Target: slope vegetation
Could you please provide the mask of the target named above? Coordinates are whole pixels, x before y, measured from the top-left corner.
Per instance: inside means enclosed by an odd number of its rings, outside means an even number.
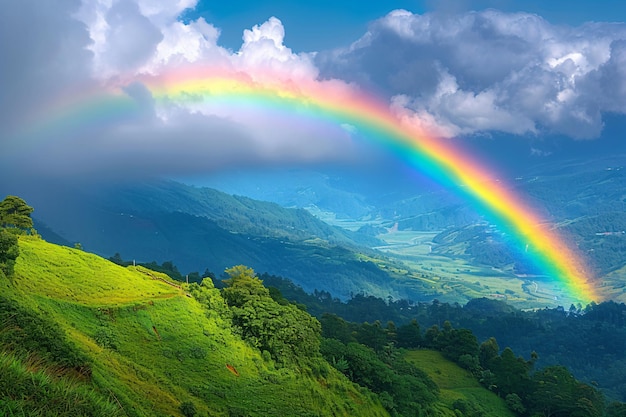
[[[507,407],[504,401],[494,393],[484,388],[469,371],[463,369],[443,356],[440,352],[432,350],[411,350],[406,353],[405,358],[428,374],[435,382],[440,390],[440,397],[442,405],[440,409],[441,415],[457,416],[459,411],[463,415],[475,415],[499,417],[515,416]]]
[[[218,308],[208,308],[189,295],[184,287],[168,281],[167,276],[139,267],[123,268],[92,254],[47,243],[36,238],[21,236],[20,253],[12,279],[2,278],[3,319],[8,337],[2,340],[0,362],[3,378],[0,388],[5,399],[0,402],[0,414],[33,415],[71,414],[48,408],[46,397],[9,390],[5,369],[12,369],[13,381],[39,386],[38,391],[52,395],[61,406],[78,401],[90,410],[74,415],[119,415],[142,416],[199,415],[221,416],[248,415],[387,415],[373,395],[353,384],[323,361],[311,361],[305,366],[279,364],[244,342]],[[43,327],[57,330],[54,337],[38,337],[26,330]],[[11,341],[21,338],[29,349],[25,350]],[[68,352],[76,357],[70,362],[64,362]],[[31,316],[27,325],[16,321]],[[213,290],[217,304],[221,298],[217,290]],[[53,392],[64,392],[66,397],[54,396]]]

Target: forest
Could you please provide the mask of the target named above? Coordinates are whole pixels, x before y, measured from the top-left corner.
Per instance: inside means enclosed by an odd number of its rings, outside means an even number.
[[[285,278],[258,273],[243,264],[226,269],[219,277],[209,271],[183,276],[172,262],[133,264],[116,255],[109,261],[84,251],[79,244],[72,248],[45,243],[33,228],[30,206],[15,196],[0,202],[0,284],[4,290],[0,300],[0,395],[0,411],[7,415],[114,415],[221,415],[236,416],[278,414],[317,415],[465,416],[620,416],[626,411],[622,398],[624,383],[619,376],[625,348],[626,306],[612,302],[521,312],[500,301],[476,298],[464,306],[437,302],[416,303],[357,294],[344,302],[321,290],[308,293]],[[466,380],[474,389],[450,388],[449,380]],[[282,390],[298,401],[285,401]],[[600,374],[600,367],[617,371]]]

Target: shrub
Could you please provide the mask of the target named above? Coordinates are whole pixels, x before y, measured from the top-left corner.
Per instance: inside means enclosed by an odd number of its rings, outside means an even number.
[[[192,402],[188,401],[184,401],[186,402],[181,403],[179,408],[180,408],[181,413],[186,417],[193,417],[197,414],[197,410],[195,406]]]

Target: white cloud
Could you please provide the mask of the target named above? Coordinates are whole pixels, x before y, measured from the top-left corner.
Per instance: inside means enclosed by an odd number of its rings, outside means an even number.
[[[19,111],[33,118],[32,104],[42,101],[44,113],[33,116],[36,122],[60,111],[78,97],[88,92],[106,102],[112,100],[110,87],[118,85],[135,110],[121,116],[116,113],[89,121],[90,115],[71,116],[62,123],[79,126],[69,131],[45,128],[10,137],[9,143],[0,143],[3,171],[31,171],[34,175],[103,173],[113,168],[117,176],[130,172],[147,174],[195,172],[214,169],[232,164],[269,164],[283,161],[304,162],[350,157],[352,150],[349,132],[334,124],[311,120],[295,113],[290,116],[268,109],[248,109],[226,105],[214,106],[171,99],[156,101],[142,82],[146,77],[175,76],[179,70],[201,71],[217,68],[227,74],[244,74],[253,82],[275,82],[277,78],[295,85],[317,83],[317,70],[309,54],[297,54],[284,45],[284,29],[279,19],[273,18],[244,32],[241,50],[233,52],[219,46],[219,30],[201,18],[187,23],[177,20],[184,10],[195,5],[194,0],[103,0],[65,1],[62,7],[46,7],[33,0],[25,0],[2,12],[3,31],[17,33],[20,28],[36,23],[33,36],[16,43],[7,42],[10,36],[3,36],[0,51],[15,64],[2,74],[2,85],[25,104]],[[13,104],[7,100],[0,102],[8,110]],[[37,78],[40,72],[53,76]]]
[[[415,14],[405,11],[395,11],[372,23],[367,34],[347,48],[319,54],[315,61],[321,69],[322,76],[339,77],[383,89],[389,97],[400,95],[409,97],[410,108],[436,126],[437,131],[453,135],[476,133],[493,130],[517,134],[561,133],[576,138],[593,138],[599,136],[603,127],[602,113],[610,111],[626,112],[626,77],[623,41],[626,37],[626,24],[590,23],[577,27],[555,26],[535,15],[523,13],[509,13],[487,10],[482,12]]]
[[[275,17],[271,17],[267,22],[255,26],[250,30],[245,30],[243,36],[243,43],[240,49],[234,57],[235,66],[250,73],[252,77],[260,81],[272,81],[262,75],[268,71],[272,76],[282,73],[295,82],[302,80],[311,81],[317,78],[318,72],[311,59],[313,55],[305,54],[295,54],[283,44],[285,33],[281,21]]]
[[[603,112],[626,112],[626,24],[589,24],[578,27],[553,26],[536,15],[492,11],[420,15],[398,10],[372,23],[367,33],[347,48],[320,53],[295,53],[284,44],[285,32],[280,20],[273,17],[243,33],[241,49],[232,51],[219,46],[220,30],[202,18],[184,24],[178,17],[195,4],[196,0],[61,0],[55,3],[25,0],[3,3],[0,12],[0,55],[3,59],[0,75],[0,135],[0,161],[5,168],[73,172],[98,171],[114,165],[117,171],[170,172],[198,171],[233,164],[311,161],[352,157],[355,151],[351,137],[360,133],[352,125],[310,120],[294,111],[289,117],[275,110],[177,100],[156,100],[143,82],[151,77],[170,76],[185,70],[217,69],[259,83],[279,81],[296,89],[329,89],[339,95],[357,88],[387,95],[391,107],[405,123],[443,137],[498,131],[521,135],[554,132],[577,138],[596,137],[601,133]],[[22,144],[14,133],[19,126],[26,126],[48,108],[50,115],[71,98],[89,92],[107,98],[111,85],[118,85],[137,109],[125,119],[91,126],[63,135],[45,132]]]

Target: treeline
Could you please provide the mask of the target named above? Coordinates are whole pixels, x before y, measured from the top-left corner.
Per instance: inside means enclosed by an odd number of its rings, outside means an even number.
[[[536,311],[520,311],[502,301],[481,298],[472,300],[465,305],[441,303],[436,300],[429,303],[415,303],[405,300],[383,299],[358,293],[344,303],[328,292],[316,290],[309,294],[288,279],[264,273],[258,276],[271,293],[279,292],[285,298],[305,309],[320,320],[325,313],[334,314],[349,322],[385,323],[390,322],[399,327],[415,320],[425,329],[435,325],[441,328],[447,320],[453,327],[469,329],[480,341],[495,337],[501,346],[507,346],[527,358],[534,350],[538,355],[537,368],[558,365],[564,365],[579,379],[600,388],[609,400],[626,401],[626,305],[613,302],[593,303],[587,306],[576,306],[540,309]],[[159,266],[154,263],[144,264],[166,273],[177,279],[185,279],[169,261]],[[201,275],[197,273],[189,274],[189,282],[198,282],[204,277],[210,277],[218,288],[223,286],[222,277],[218,278],[208,270]]]
[[[263,358],[279,366],[295,366],[320,378],[325,378],[329,371],[329,363],[355,383],[377,394],[382,405],[394,416],[421,416],[434,412],[433,405],[438,399],[438,387],[427,375],[403,359],[393,347],[384,354],[353,339],[346,344],[336,339],[322,337],[324,332],[319,321],[306,312],[286,300],[277,289],[269,290],[250,268],[240,265],[226,270],[227,278],[223,281],[221,290],[215,288],[211,279],[205,279],[199,284],[190,284],[190,293],[207,308],[207,315],[215,314],[230,320],[244,340],[261,352]]]
[[[348,347],[356,342],[369,347],[381,357],[398,357],[398,348],[425,348],[438,350],[448,358],[469,371],[486,387],[505,399],[507,406],[515,413],[521,416],[615,416],[626,409],[624,404],[614,403],[605,408],[604,397],[600,391],[593,387],[576,380],[572,374],[563,366],[552,366],[534,371],[538,357],[534,352],[528,360],[516,355],[510,347],[501,350],[495,338],[490,338],[479,345],[476,337],[469,329],[454,329],[448,320],[441,329],[436,324],[422,332],[416,320],[397,328],[391,321],[384,327],[379,322],[358,324],[347,322],[335,315],[325,314],[321,320],[325,342],[328,359],[341,365],[337,368],[342,370],[341,360],[348,356]],[[481,414],[478,406],[476,416]]]
[[[521,416],[545,415],[564,416],[615,416],[624,410],[624,404],[614,402],[605,407],[605,397],[597,388],[577,380],[566,367],[557,365],[537,367],[540,355],[533,351],[527,359],[516,355],[511,347],[501,349],[492,332],[480,345],[476,334],[461,324],[457,329],[452,323],[481,324],[483,332],[491,326],[485,323],[493,317],[524,317],[522,313],[503,303],[482,299],[470,303],[465,307],[435,302],[430,304],[377,299],[360,295],[344,304],[323,291],[308,295],[287,280],[265,274],[254,276],[250,269],[228,270],[229,278],[224,281],[213,279],[222,289],[222,295],[230,308],[233,322],[240,329],[243,337],[274,360],[298,361],[301,356],[314,357],[319,351],[327,361],[353,381],[377,393],[383,404],[393,415],[426,415],[438,399],[438,388],[428,376],[403,358],[403,349],[427,348],[440,351],[449,359],[471,372],[483,385],[503,398],[510,409]],[[592,304],[585,309],[572,306],[566,316],[593,321],[600,319],[623,327],[625,315],[619,311],[607,311],[605,305]],[[300,310],[309,307],[318,314],[321,325],[321,342],[316,342],[316,324],[304,319],[310,316]],[[392,319],[383,326],[380,320],[362,321],[366,317],[385,317],[397,317],[397,326]],[[348,321],[328,309],[361,319]],[[563,309],[553,312],[546,310],[543,315],[564,313]],[[295,295],[299,299],[296,306],[288,302]],[[473,405],[469,408],[480,414],[480,405]],[[529,326],[520,326],[517,331],[527,331]],[[419,323],[427,323],[424,331]],[[293,345],[295,340],[304,344]]]
[[[414,320],[425,329],[435,326],[441,328],[447,320],[453,327],[469,329],[480,341],[495,337],[501,346],[506,346],[527,357],[534,351],[539,355],[534,367],[539,368],[556,365],[564,365],[579,379],[602,389],[609,400],[626,401],[626,304],[612,302],[592,303],[587,306],[576,306],[540,309],[535,311],[520,311],[502,301],[483,298],[472,300],[465,305],[441,303],[436,300],[430,303],[412,303],[406,300],[386,300],[360,294],[344,303],[323,290],[308,294],[288,280],[262,273],[261,278],[266,285],[277,287],[287,298],[305,306],[310,313],[319,318],[328,312],[351,322],[391,322],[396,326],[404,326]]]

